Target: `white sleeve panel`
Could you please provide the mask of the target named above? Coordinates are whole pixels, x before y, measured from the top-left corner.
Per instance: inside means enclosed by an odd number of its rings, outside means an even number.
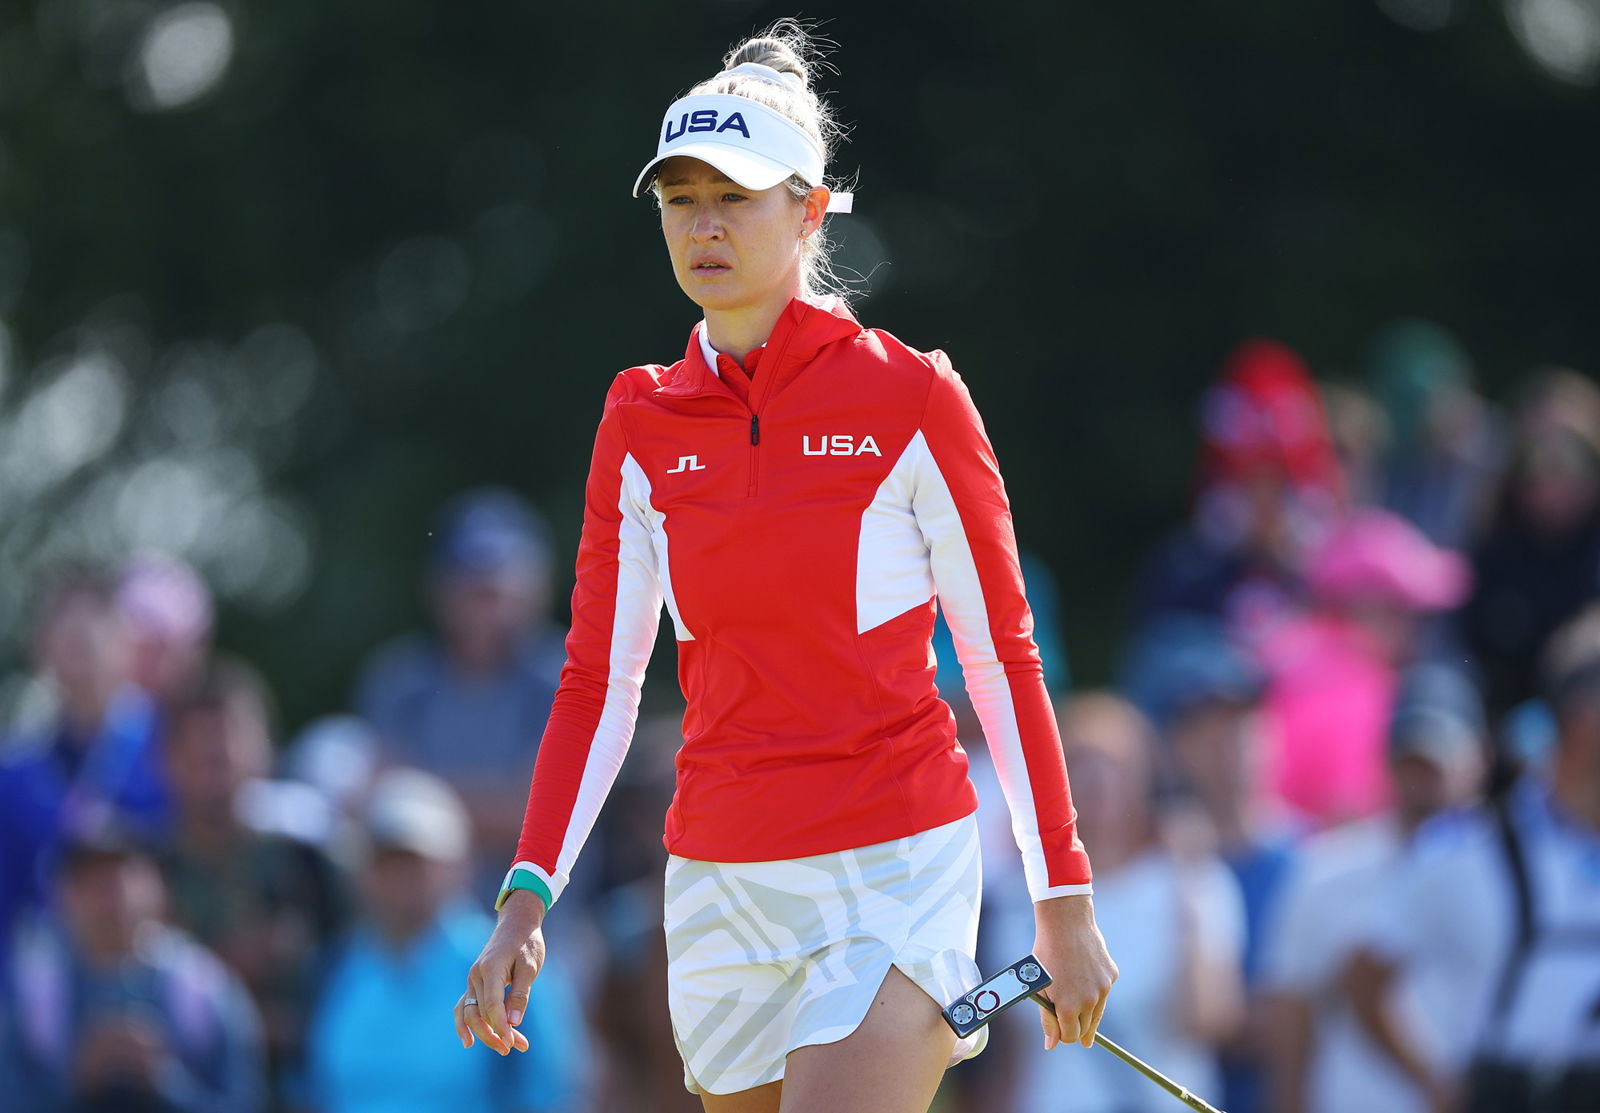
[[[619,508],[623,516],[618,535],[618,568],[609,671],[604,703],[562,843],[554,876],[531,866],[548,884],[554,901],[568,883],[572,867],[619,772],[633,736],[645,672],[656,637],[663,598],[657,574],[656,555],[649,518],[635,498],[641,483],[647,500],[649,482],[630,453],[622,460],[622,484]]]
[[[979,572],[951,490],[919,431],[906,451],[913,459],[912,507],[930,557],[930,567],[940,603],[953,636],[968,695],[981,724],[1012,819],[1012,831],[1021,851],[1028,889],[1034,900],[1092,892],[1092,885],[1050,885],[1034,799],[1009,678],[997,654]]]
[[[927,455],[926,442],[918,432],[878,488],[862,516],[858,549],[856,597],[857,633],[864,633],[930,600],[936,594],[927,544],[911,505],[919,458]]]
[[[665,527],[665,514],[654,507],[651,501],[652,487],[648,478],[635,459],[629,454],[623,459],[622,478],[624,499],[632,497],[633,507],[645,525],[653,549],[655,575],[675,630],[675,636],[678,641],[694,641],[693,634],[686,628],[679,611],[672,585],[667,533]]]

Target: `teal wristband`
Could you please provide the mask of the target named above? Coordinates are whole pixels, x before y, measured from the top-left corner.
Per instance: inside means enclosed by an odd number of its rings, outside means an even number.
[[[501,909],[512,891],[520,889],[533,892],[543,903],[547,912],[553,904],[553,898],[548,886],[539,876],[528,870],[518,869],[513,870],[505,882],[495,904],[495,910]]]

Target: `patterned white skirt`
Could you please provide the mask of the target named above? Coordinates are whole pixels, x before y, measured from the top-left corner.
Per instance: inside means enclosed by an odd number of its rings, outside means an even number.
[[[941,1006],[981,981],[974,958],[981,888],[977,823],[972,816],[908,837],[841,852],[789,860],[748,863],[711,863],[671,856],[667,865],[665,915],[670,1013],[689,1091],[728,1095],[783,1078],[786,1055],[798,1047],[835,1042],[851,1034],[865,1017],[890,966],[898,968]],[[977,1053],[987,1040],[987,1028],[956,1045],[951,1064]]]

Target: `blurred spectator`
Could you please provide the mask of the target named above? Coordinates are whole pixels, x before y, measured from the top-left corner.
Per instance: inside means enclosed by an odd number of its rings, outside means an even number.
[[[1383,1057],[1358,1025],[1345,985],[1348,966],[1358,946],[1394,911],[1394,890],[1418,827],[1432,815],[1473,798],[1481,788],[1487,744],[1478,696],[1465,676],[1444,666],[1427,664],[1410,674],[1388,732],[1389,769],[1395,805],[1377,817],[1320,834],[1306,843],[1273,921],[1264,964],[1274,1017],[1274,1113],[1427,1113],[1431,1100]],[[1404,992],[1409,1026],[1437,1024],[1458,1002],[1452,976],[1437,970],[1431,978],[1411,979]]]
[[[364,670],[357,692],[357,711],[377,729],[383,761],[425,768],[448,781],[468,802],[480,855],[478,885],[491,895],[514,856],[535,756],[565,658],[562,632],[550,624],[551,559],[544,525],[532,509],[508,490],[482,489],[462,494],[444,509],[428,571],[427,594],[438,635],[412,634],[381,648]]]
[[[1386,804],[1389,792],[1382,749],[1400,672],[1417,653],[1422,615],[1445,610],[1462,601],[1468,588],[1468,569],[1459,555],[1435,547],[1409,522],[1385,511],[1365,509],[1346,518],[1314,555],[1307,575],[1315,609],[1284,624],[1261,643],[1261,654],[1270,679],[1265,710],[1274,788],[1285,802],[1321,825],[1373,815]]]
[[[534,987],[523,1030],[530,1050],[501,1057],[482,1047],[461,1048],[450,1013],[463,988],[463,972],[472,964],[491,928],[484,914],[458,901],[472,836],[466,808],[446,783],[424,771],[396,767],[379,775],[364,813],[371,854],[361,879],[362,921],[327,968],[307,1039],[304,1106],[316,1113],[434,1113],[444,1110],[495,1110],[507,1113],[566,1113],[587,1108],[588,1057],[581,1010],[557,961],[546,965]]]
[[[1217,841],[1217,852],[1233,874],[1245,903],[1244,973],[1247,992],[1246,1022],[1239,1034],[1222,1048],[1223,1096],[1216,1104],[1232,1113],[1260,1113],[1264,1109],[1263,1054],[1269,1021],[1256,993],[1265,928],[1295,855],[1299,829],[1268,790],[1266,743],[1260,713],[1264,681],[1257,667],[1214,628],[1207,634],[1197,627],[1164,664],[1159,689],[1160,724],[1179,775],[1202,809]]]
[[[130,559],[123,567],[117,589],[117,601],[132,635],[134,681],[163,707],[175,700],[200,674],[210,653],[214,616],[211,592],[197,573],[184,562],[156,553],[142,553]]]
[[[667,1003],[666,950],[662,919],[667,853],[662,841],[663,818],[675,789],[674,759],[681,742],[681,714],[657,714],[640,719],[629,754],[599,820],[606,830],[601,853],[585,867],[601,875],[596,909],[603,945],[603,967],[590,1011],[603,1058],[595,1113],[629,1113],[646,1108],[653,1113],[697,1113],[703,1106],[683,1085],[683,1065],[674,1040]],[[571,958],[564,947],[551,951],[551,961],[571,970]],[[565,903],[555,916],[565,915]]]
[[[1180,814],[1156,807],[1156,746],[1148,721],[1128,704],[1109,694],[1091,694],[1072,699],[1061,710],[1061,732],[1073,778],[1081,835],[1095,862],[1095,915],[1121,973],[1101,1030],[1199,1093],[1214,1096],[1221,1091],[1215,1047],[1237,1029],[1244,1009],[1241,964],[1245,929],[1242,899],[1233,876],[1211,852],[1204,822],[1177,823]],[[1076,1113],[1167,1113],[1172,1099],[1113,1057],[1071,1054],[1029,1055],[1023,1062],[1018,1110],[1070,1108]],[[1013,954],[1026,953],[1032,935],[1014,940]],[[1038,1037],[1038,1019],[1031,1008],[1023,1016]]]
[[[1342,479],[1318,393],[1303,362],[1295,352],[1276,341],[1260,339],[1244,342],[1229,356],[1221,380],[1206,394],[1201,411],[1202,461],[1192,520],[1159,550],[1145,576],[1141,597],[1141,625],[1152,625],[1175,614],[1219,619],[1247,637],[1268,625],[1299,598],[1303,557],[1345,500]]]
[[[1387,416],[1389,439],[1377,492],[1379,504],[1412,522],[1436,544],[1450,548],[1467,549],[1481,527],[1501,464],[1502,446],[1492,411],[1472,387],[1472,364],[1465,350],[1451,333],[1435,323],[1415,319],[1398,319],[1381,327],[1370,340],[1363,360],[1367,382]]]
[[[1592,608],[1557,635],[1548,656],[1549,696],[1560,734],[1548,768],[1529,772],[1489,806],[1441,817],[1423,829],[1387,916],[1374,927],[1369,952],[1352,970],[1352,989],[1363,1023],[1376,1042],[1417,1086],[1435,1095],[1464,1089],[1464,1104],[1441,1098],[1435,1108],[1462,1108],[1471,1113],[1594,1113],[1600,1109],[1600,783],[1600,608]],[[1401,978],[1448,979],[1455,1006],[1440,1012],[1432,1046],[1397,1013],[1396,989]]]
[[[188,693],[170,705],[165,755],[174,803],[173,835],[160,859],[171,894],[171,919],[225,960],[245,982],[261,1010],[274,1077],[295,1060],[301,1044],[308,1007],[306,974],[321,949],[343,928],[348,913],[344,884],[324,852],[308,842],[251,827],[242,811],[250,787],[264,777],[272,757],[266,689],[253,671],[241,663],[225,659],[215,662]]]
[[[1510,469],[1486,535],[1473,555],[1477,588],[1461,616],[1465,636],[1483,675],[1492,722],[1517,704],[1538,694],[1537,661],[1549,636],[1600,591],[1600,388],[1574,371],[1552,370],[1539,373],[1524,385],[1515,415]]]
[[[379,742],[371,725],[356,715],[326,715],[311,721],[286,746],[281,763],[285,779],[275,783],[274,790],[263,799],[246,796],[246,813],[258,827],[290,833],[324,847],[340,865],[353,865],[360,854],[359,810],[378,770]],[[286,783],[303,786],[317,798],[314,808],[301,805],[281,790]]]
[[[7,1044],[0,1048],[0,1058],[11,1061],[6,1107],[36,1113],[255,1113],[265,1107],[259,1023],[246,991],[217,959],[185,935],[161,922],[162,882],[154,861],[130,842],[102,833],[72,838],[62,850],[57,878],[61,929],[39,925],[19,934],[10,958],[12,992],[5,999]]]
[[[1383,466],[1389,443],[1390,430],[1388,421],[1378,402],[1357,386],[1347,383],[1325,382],[1320,385],[1320,394],[1345,490],[1351,506],[1376,505],[1381,499],[1383,484]]]
[[[149,698],[132,683],[132,645],[127,622],[117,606],[112,582],[92,570],[73,568],[60,571],[41,590],[31,648],[37,669],[55,688],[58,710],[42,727],[8,744],[0,761],[0,945],[21,915],[42,905],[53,868],[51,857],[60,831],[114,821],[146,834],[166,827],[169,805],[156,743],[156,712]]]

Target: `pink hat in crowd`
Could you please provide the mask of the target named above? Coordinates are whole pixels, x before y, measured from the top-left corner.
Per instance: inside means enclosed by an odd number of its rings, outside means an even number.
[[[201,642],[210,636],[214,619],[213,601],[209,588],[194,569],[180,560],[155,552],[140,552],[128,560],[122,571],[118,589],[118,603],[139,634],[156,639],[187,644]]]
[[[1437,611],[1451,609],[1465,600],[1471,585],[1471,571],[1458,553],[1436,546],[1411,523],[1392,513],[1372,508],[1356,511],[1339,524],[1311,560],[1308,577],[1311,590],[1320,600],[1331,603],[1388,602],[1413,611]]]

